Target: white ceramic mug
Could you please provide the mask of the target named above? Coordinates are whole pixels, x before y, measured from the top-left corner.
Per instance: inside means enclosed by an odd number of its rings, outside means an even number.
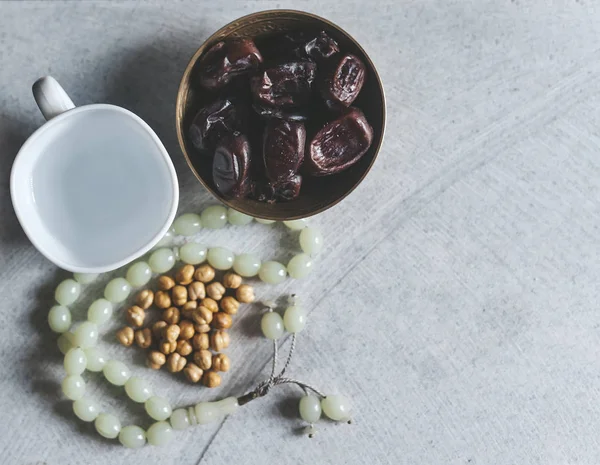
[[[40,252],[61,268],[74,272],[95,273],[110,271],[126,264],[147,252],[164,236],[173,221],[179,201],[177,176],[167,151],[154,131],[138,116],[121,107],[105,104],[93,104],[76,107],[58,82],[51,77],[43,77],[33,85],[34,98],[47,121],[24,143],[13,164],[11,175],[11,197],[16,214],[27,236]]]

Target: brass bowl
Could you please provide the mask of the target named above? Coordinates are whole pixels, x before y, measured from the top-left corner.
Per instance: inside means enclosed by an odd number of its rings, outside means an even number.
[[[207,39],[194,54],[184,72],[178,92],[176,106],[176,126],[179,143],[190,169],[205,188],[226,205],[248,215],[271,220],[289,220],[307,217],[321,212],[333,206],[343,199],[359,185],[371,168],[381,147],[384,135],[386,112],[384,90],[378,74],[371,60],[359,44],[344,30],[327,20],[306,12],[290,10],[268,10],[244,16],[224,26]],[[212,181],[212,165],[206,158],[197,154],[187,135],[190,124],[198,109],[212,98],[211,94],[193,83],[194,70],[201,55],[217,42],[229,38],[247,37],[256,38],[292,30],[316,28],[324,30],[338,42],[342,51],[355,54],[364,62],[367,68],[365,84],[354,105],[361,108],[374,131],[373,141],[371,147],[361,160],[350,168],[336,175],[321,177],[312,177],[304,176],[301,192],[298,198],[289,202],[269,204],[249,199],[226,199],[216,190]]]

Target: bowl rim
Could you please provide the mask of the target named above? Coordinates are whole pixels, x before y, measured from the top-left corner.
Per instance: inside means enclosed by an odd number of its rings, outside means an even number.
[[[385,137],[387,114],[387,107],[384,87],[380,76],[375,65],[368,54],[356,39],[344,29],[331,21],[315,14],[300,10],[288,9],[269,9],[248,14],[232,20],[218,29],[203,42],[194,53],[187,64],[179,84],[176,101],[176,129],[178,142],[181,150],[191,171],[204,188],[218,200],[230,208],[253,217],[270,220],[282,221],[300,219],[313,216],[332,208],[352,193],[363,181],[372,168],[378,156]],[[187,151],[184,138],[183,115],[184,83],[188,81],[193,68],[201,55],[205,52],[207,45],[215,41],[217,37],[236,23],[275,13],[297,15],[317,20],[323,23],[328,27],[338,31],[348,38],[363,55],[373,72],[376,83],[381,95],[381,119],[382,123],[381,135],[375,148],[371,161],[359,178],[343,195],[326,205],[318,207],[308,215],[296,214],[283,218],[276,216],[250,213],[238,205],[233,205],[232,201],[223,197],[210,186],[199,174],[196,170]]]

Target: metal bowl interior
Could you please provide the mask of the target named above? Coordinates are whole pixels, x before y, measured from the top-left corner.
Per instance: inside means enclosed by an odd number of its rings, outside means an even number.
[[[380,149],[384,134],[386,113],[384,91],[378,74],[371,60],[359,44],[347,33],[339,27],[324,19],[308,13],[290,10],[271,10],[252,14],[231,22],[212,35],[196,52],[190,61],[185,71],[179,88],[176,107],[176,126],[179,143],[189,166],[201,183],[216,197],[228,206],[251,216],[275,220],[287,220],[307,217],[321,212],[335,205],[356,188],[370,170]],[[343,52],[352,53],[362,59],[367,68],[367,76],[362,91],[353,105],[361,109],[374,130],[373,142],[369,150],[355,165],[339,174],[325,177],[304,177],[300,196],[293,201],[271,204],[260,202],[250,199],[227,199],[217,192],[212,181],[212,164],[208,158],[197,153],[188,138],[187,131],[192,119],[199,108],[214,99],[214,95],[193,83],[198,60],[204,52],[217,42],[228,38],[247,37],[259,39],[276,33],[315,28],[324,30],[338,42]]]

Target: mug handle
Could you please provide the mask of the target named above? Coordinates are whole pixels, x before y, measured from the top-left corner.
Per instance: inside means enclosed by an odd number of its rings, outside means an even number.
[[[34,98],[39,108],[46,120],[50,120],[56,116],[75,107],[75,105],[65,91],[53,77],[49,76],[45,76],[37,80],[32,87]]]

